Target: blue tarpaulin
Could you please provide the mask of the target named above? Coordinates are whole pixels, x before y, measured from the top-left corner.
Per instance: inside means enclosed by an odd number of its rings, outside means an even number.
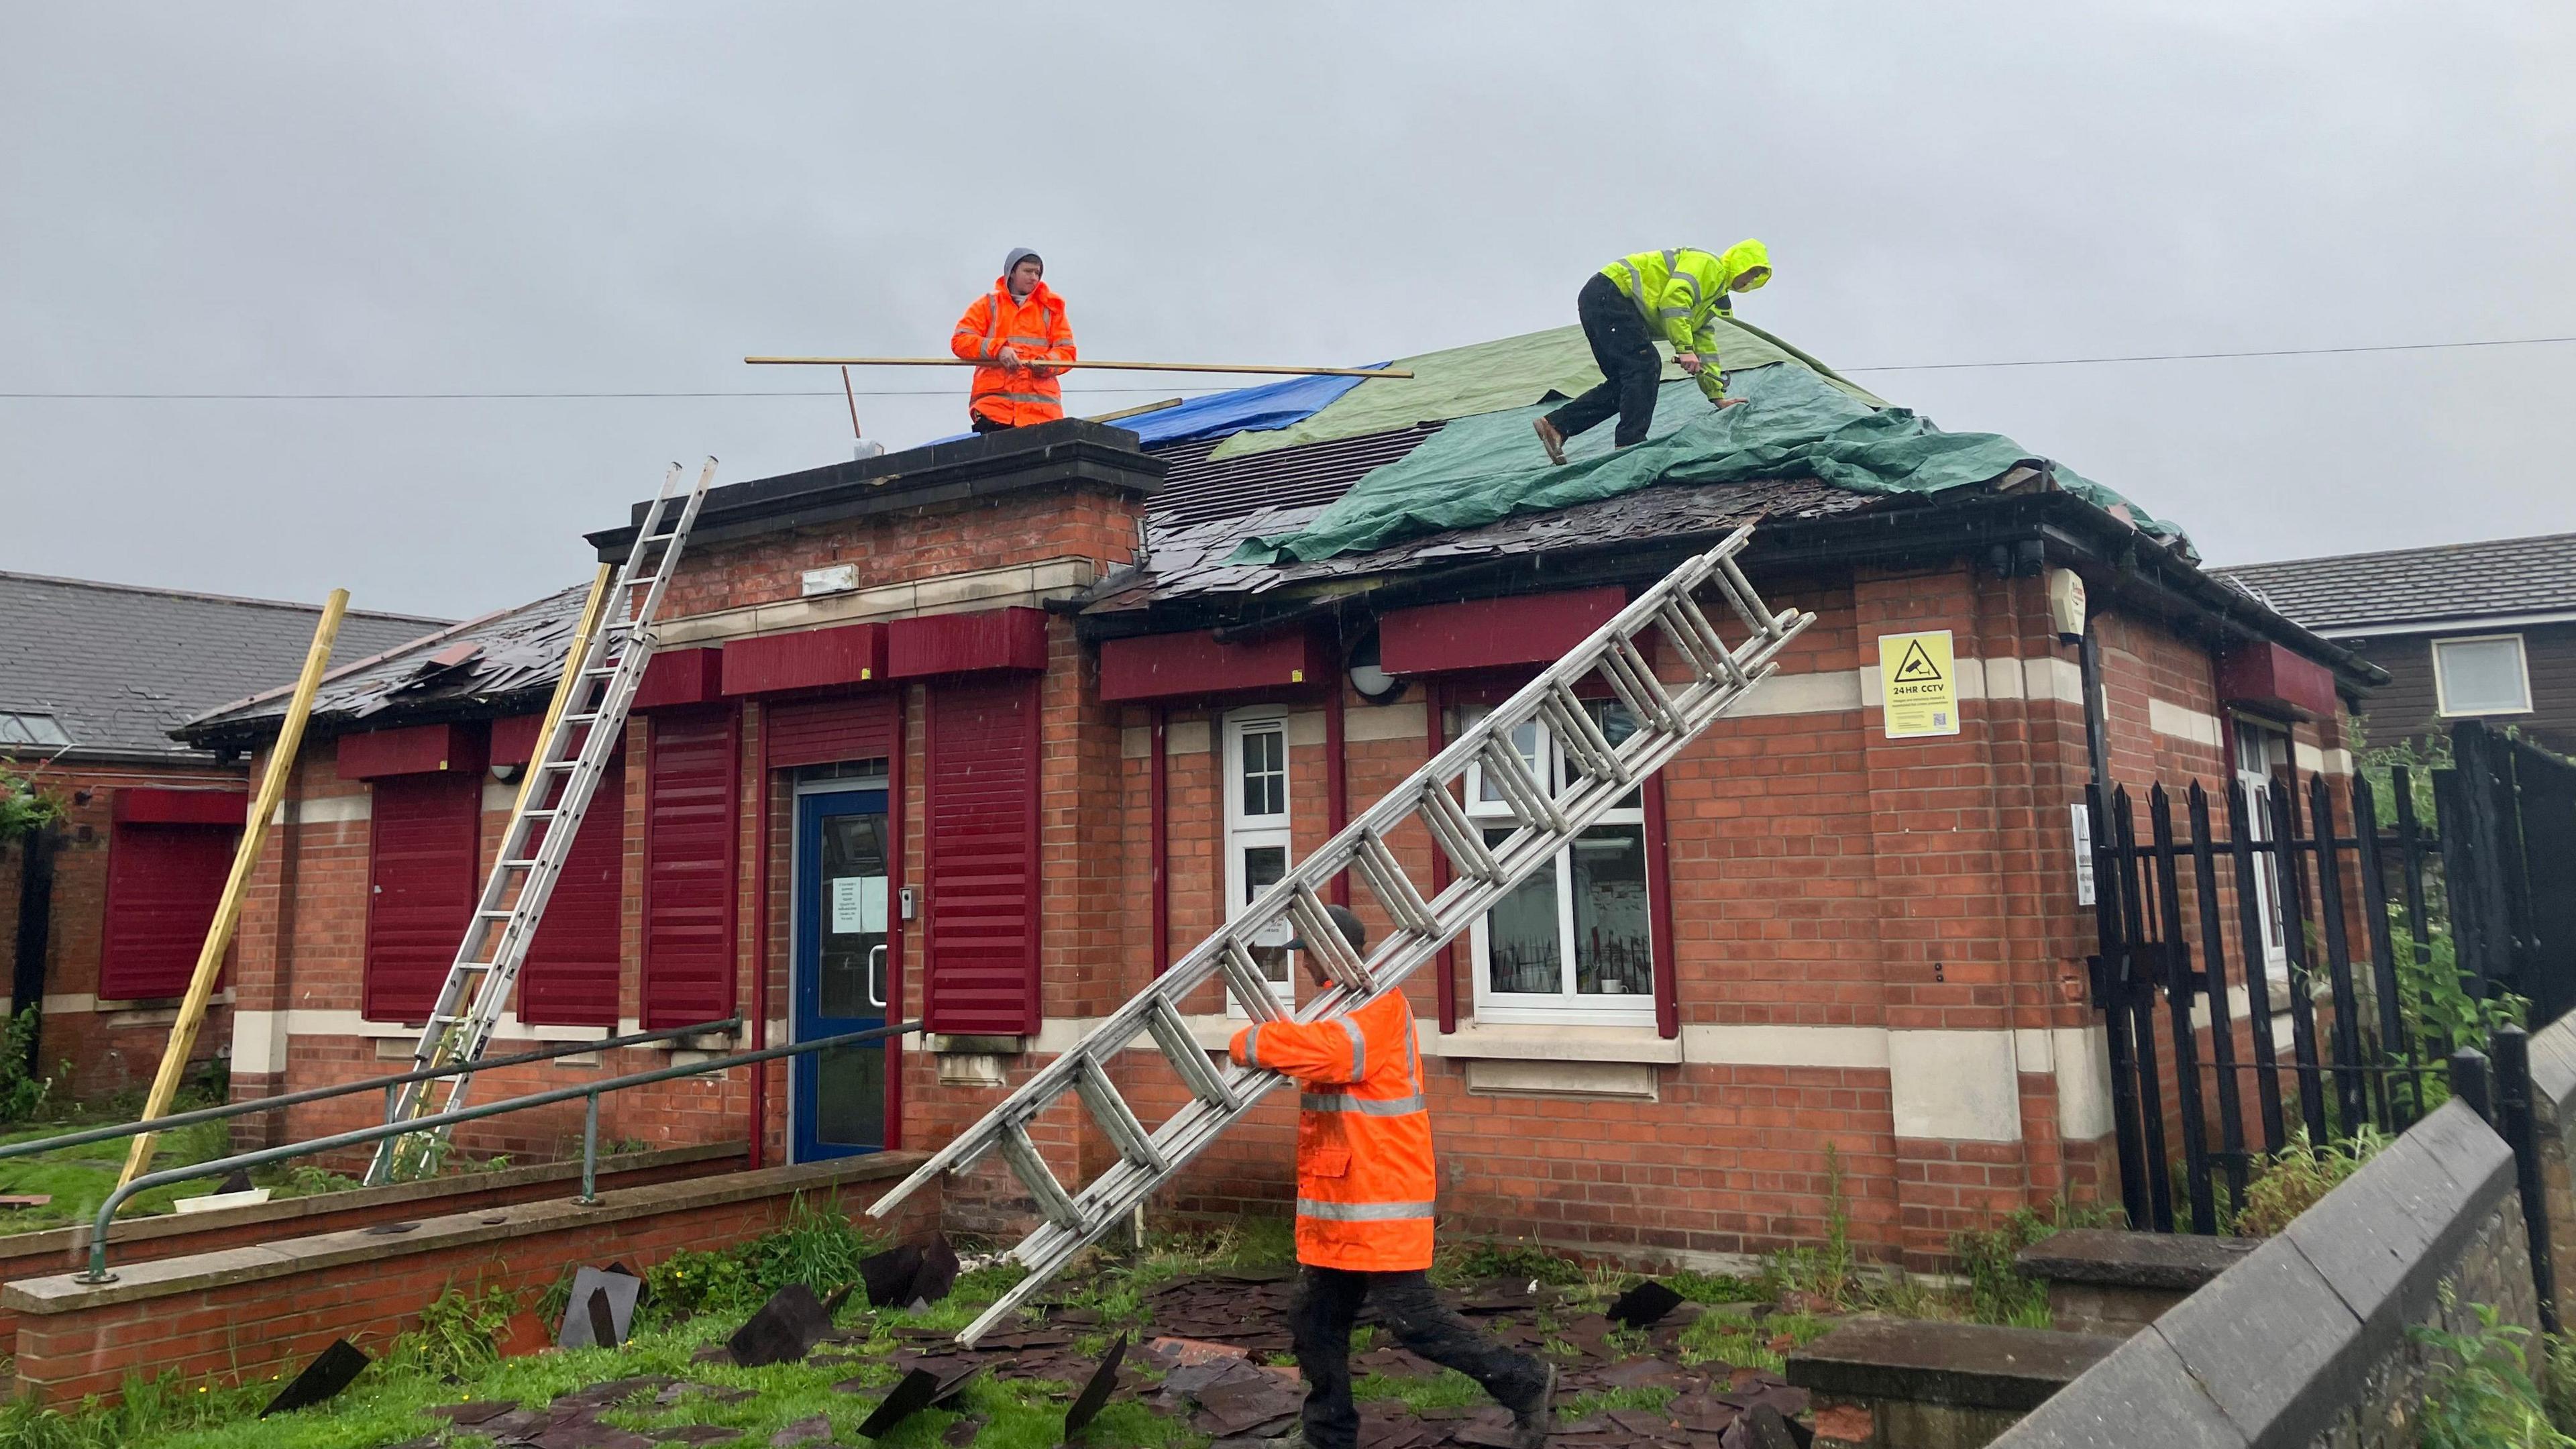
[[[1344,376],[1308,376],[1193,398],[1176,406],[1122,420],[1112,425],[1133,429],[1148,446],[1246,431],[1283,428],[1309,417],[1357,386],[1364,379]],[[1366,366],[1385,367],[1385,362]]]

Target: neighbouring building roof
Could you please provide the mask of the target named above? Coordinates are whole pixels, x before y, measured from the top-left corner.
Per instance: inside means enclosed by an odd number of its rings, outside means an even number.
[[[0,751],[0,755],[71,760],[99,757],[201,762],[204,753],[174,741],[168,732],[207,707],[295,676],[302,666],[320,615],[319,606],[0,571]],[[445,626],[446,620],[353,609],[344,615],[336,652],[341,659],[372,655]]]
[[[2212,570],[2250,590],[2313,631],[2349,634],[2395,625],[2576,612],[2576,533],[2559,534],[2234,566]]]
[[[364,724],[423,723],[542,709],[557,681],[590,589],[585,583],[529,603],[450,626],[336,668],[316,693],[309,729],[325,736]],[[175,732],[194,743],[236,747],[272,735],[288,710],[292,681],[197,714]]]

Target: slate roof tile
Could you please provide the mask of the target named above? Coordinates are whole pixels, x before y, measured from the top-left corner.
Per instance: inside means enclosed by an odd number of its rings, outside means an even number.
[[[169,738],[168,731],[205,709],[293,679],[303,664],[320,611],[319,606],[0,571],[0,711],[51,715],[73,743],[68,760],[93,752],[186,762],[207,756]],[[373,655],[445,627],[447,620],[352,609],[344,617],[334,656],[348,661]],[[52,754],[52,748],[20,746],[18,753]]]
[[[2349,631],[2359,627],[2576,610],[2576,533],[2559,534],[2215,568],[2209,571],[2251,590],[2293,620],[2313,630]]]

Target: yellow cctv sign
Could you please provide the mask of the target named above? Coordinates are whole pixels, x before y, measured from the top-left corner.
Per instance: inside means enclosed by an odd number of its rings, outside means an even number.
[[[1952,631],[1941,630],[1879,636],[1878,643],[1885,734],[1889,739],[1958,735],[1960,731]]]

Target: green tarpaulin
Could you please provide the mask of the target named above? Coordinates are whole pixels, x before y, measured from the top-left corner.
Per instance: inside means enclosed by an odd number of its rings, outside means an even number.
[[[1613,449],[1607,423],[1572,441],[1565,466],[1550,466],[1531,428],[1541,406],[1521,406],[1479,415],[1459,415],[1408,457],[1369,473],[1298,534],[1247,540],[1229,562],[1282,563],[1364,552],[1422,533],[1479,526],[1519,514],[1558,509],[1663,483],[1712,484],[1806,477],[1868,493],[1931,492],[1989,482],[2037,455],[1997,433],[1945,433],[1907,409],[1871,406],[1846,386],[1792,361],[1737,371],[1740,353],[1728,352],[1730,393],[1745,402],[1722,410],[1712,407],[1690,381],[1664,383],[1648,440],[1628,449]],[[2123,509],[2135,526],[2163,536],[2179,534],[2113,493],[2058,466],[2058,485],[2106,509]],[[1319,422],[1350,402],[1347,398],[1298,426]]]
[[[1603,380],[1579,327],[1572,326],[1396,360],[1390,367],[1415,373],[1411,378],[1370,379],[1306,418],[1285,428],[1237,433],[1209,453],[1212,460],[1224,460],[1302,444],[1363,435],[1536,404],[1551,394],[1574,397]],[[1822,367],[1787,345],[1755,330],[1722,320],[1713,324],[1721,339],[1720,358],[1729,373],[1776,363]],[[1880,400],[1838,378],[1833,383],[1873,405]],[[1666,380],[1683,376],[1667,360]]]

